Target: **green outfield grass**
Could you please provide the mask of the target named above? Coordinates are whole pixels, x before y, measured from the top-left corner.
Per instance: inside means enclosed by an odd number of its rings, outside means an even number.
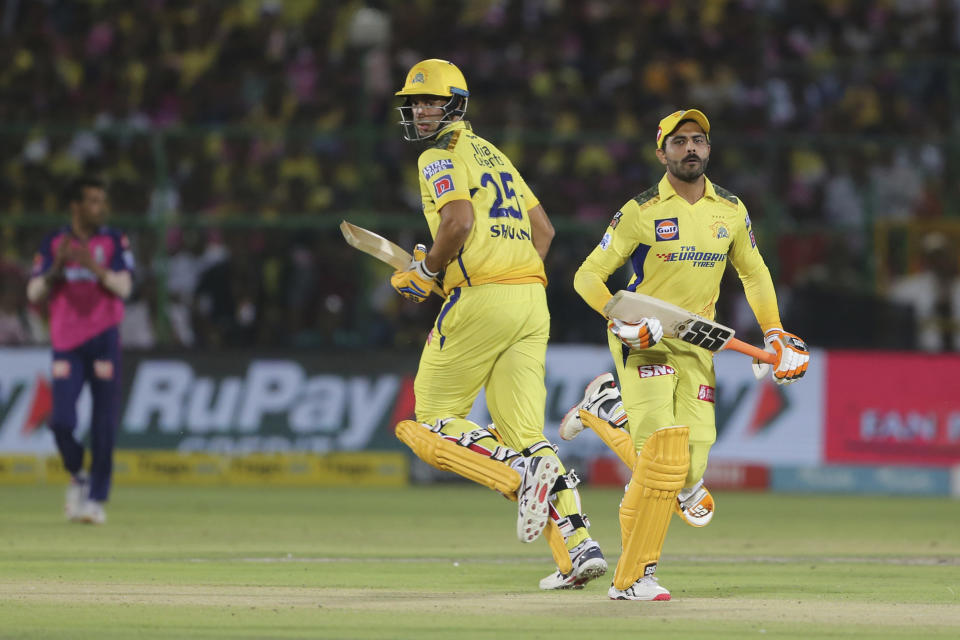
[[[709,527],[695,530],[674,518],[658,574],[675,598],[667,603],[613,602],[605,598],[619,546],[616,512],[620,492],[585,489],[582,500],[611,563],[611,573],[581,591],[539,592],[537,582],[553,569],[545,542],[523,545],[515,539],[513,504],[488,491],[461,485],[404,489],[117,488],[109,508],[107,526],[67,524],[61,517],[62,489],[53,487],[0,487],[0,638],[72,639],[189,638],[572,638],[587,640],[614,638],[960,638],[960,502],[945,499],[782,496],[769,494],[719,493],[717,517]]]

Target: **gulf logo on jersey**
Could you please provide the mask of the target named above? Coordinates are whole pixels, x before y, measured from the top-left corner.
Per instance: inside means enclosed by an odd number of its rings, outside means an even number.
[[[454,184],[451,175],[444,175],[434,180],[433,184],[436,196],[439,198],[445,193],[454,189]]]
[[[670,218],[668,219],[655,220],[655,225],[656,241],[666,241],[675,240],[679,238],[678,218]]]

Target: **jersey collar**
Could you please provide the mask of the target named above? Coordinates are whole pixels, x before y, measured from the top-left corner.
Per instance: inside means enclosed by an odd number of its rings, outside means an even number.
[[[674,196],[679,196],[670,182],[666,172],[658,185],[658,189],[662,202]],[[704,175],[705,183],[704,197],[714,200],[718,199],[713,183]]]
[[[448,125],[435,134],[437,138],[448,133],[458,130],[464,129],[469,130],[473,130],[469,122],[470,121],[461,120],[452,123]]]

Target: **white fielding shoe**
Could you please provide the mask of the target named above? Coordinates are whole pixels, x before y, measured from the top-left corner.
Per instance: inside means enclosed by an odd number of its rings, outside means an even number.
[[[574,589],[581,589],[591,580],[603,576],[607,570],[607,563],[598,544],[593,540],[588,538],[575,547],[570,552],[573,568],[569,574],[563,574],[558,570],[540,581],[539,586],[541,590]]]
[[[703,484],[703,479],[689,489],[680,490],[677,497],[676,511],[687,524],[696,527],[703,527],[710,523],[715,511],[715,503],[713,497]]]
[[[609,598],[615,600],[661,601],[667,601],[671,600],[670,591],[659,585],[656,576],[645,576],[636,581],[633,585],[624,590],[620,590],[611,584],[608,594]]]
[[[65,517],[70,521],[75,522],[79,522],[87,496],[88,488],[88,483],[85,476],[81,473],[72,479],[66,490],[64,509]]]
[[[579,415],[581,409],[611,423],[613,427],[623,427],[627,421],[627,416],[623,409],[621,395],[612,374],[608,372],[597,377],[587,385],[583,400],[568,411],[561,422],[559,429],[560,437],[565,440],[572,440],[583,430],[584,426]]]
[[[102,502],[87,499],[84,503],[79,516],[78,521],[91,524],[105,524],[106,518],[104,507]]]
[[[549,520],[549,498],[560,472],[561,465],[559,459],[553,455],[525,457],[523,478],[517,491],[518,509],[517,534],[521,542],[527,543],[532,542],[539,537]]]

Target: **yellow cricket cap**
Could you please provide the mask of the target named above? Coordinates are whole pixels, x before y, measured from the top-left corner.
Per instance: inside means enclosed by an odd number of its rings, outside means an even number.
[[[660,121],[656,136],[657,149],[661,149],[666,138],[673,133],[682,121],[688,120],[692,120],[701,126],[704,132],[709,138],[710,124],[705,114],[696,109],[689,109],[685,110],[679,110],[665,117]]]

